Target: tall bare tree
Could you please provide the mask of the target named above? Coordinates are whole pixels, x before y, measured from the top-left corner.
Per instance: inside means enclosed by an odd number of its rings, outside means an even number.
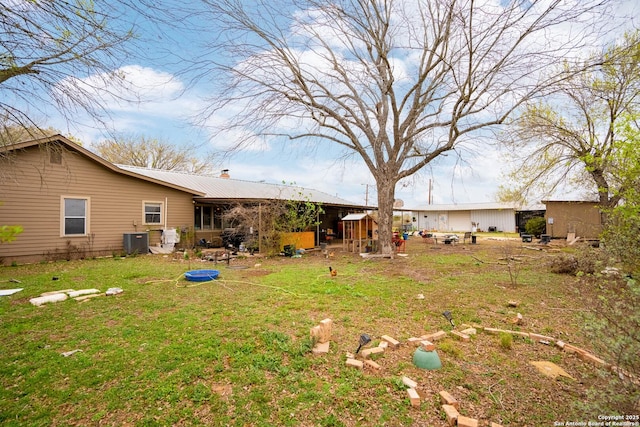
[[[351,153],[361,158],[375,179],[378,199],[380,248],[384,254],[391,254],[392,216],[395,188],[398,181],[415,173],[446,152],[462,149],[464,145],[487,134],[487,130],[503,123],[513,111],[540,91],[566,77],[564,70],[553,74],[551,67],[583,47],[606,21],[608,0],[554,1],[394,0],[259,0],[252,2],[237,0],[204,0],[216,35],[209,45],[210,53],[190,68],[212,78],[216,85],[205,119],[225,120],[219,131],[240,134],[239,146],[255,138],[281,136],[341,149],[342,155]],[[559,31],[572,25],[571,31],[554,36],[556,27]]]
[[[138,11],[138,2],[122,0],[108,2],[7,0],[0,3],[0,115],[3,127],[21,126],[32,133],[31,139],[46,136],[46,132],[36,132],[42,127],[48,115],[47,108],[52,105],[68,119],[72,119],[80,110],[87,112],[97,119],[104,119],[105,109],[99,95],[122,96],[122,92],[110,93],[110,88],[122,82],[124,77],[118,70],[122,64],[126,64],[131,47],[129,43],[135,40],[133,20],[128,14]]]
[[[526,196],[532,193],[548,198],[561,184],[581,191],[585,197],[596,198],[603,209],[615,207],[628,190],[638,186],[640,179],[638,174],[637,155],[631,157],[632,147],[639,142],[631,140],[628,135],[640,135],[640,30],[621,37],[618,44],[610,46],[604,56],[598,55],[594,59],[603,59],[596,68],[591,68],[555,85],[542,101],[527,104],[522,114],[514,121],[514,126],[503,136],[514,156],[514,167],[511,176],[515,186],[505,188],[504,195]],[[584,63],[570,65],[577,70],[584,70]]]
[[[113,163],[158,169],[201,174],[212,173],[216,167],[214,155],[210,154],[198,156],[197,151],[202,147],[192,144],[184,144],[177,146],[165,141],[142,136],[138,137],[122,137],[116,139],[104,140],[94,145],[92,149],[103,158]]]

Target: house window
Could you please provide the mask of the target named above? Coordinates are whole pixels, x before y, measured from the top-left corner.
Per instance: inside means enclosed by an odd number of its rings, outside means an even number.
[[[200,230],[211,230],[213,227],[213,206],[204,206],[200,205],[195,207],[195,229]]]
[[[88,203],[89,200],[85,198],[79,198],[63,197],[63,236],[82,236],[87,235]]]
[[[158,202],[144,202],[144,224],[162,224],[162,219],[161,215],[162,211],[162,203]]]
[[[222,225],[222,211],[220,207],[211,206],[197,205],[195,208],[195,222],[194,226],[196,230],[203,230],[220,229]]]

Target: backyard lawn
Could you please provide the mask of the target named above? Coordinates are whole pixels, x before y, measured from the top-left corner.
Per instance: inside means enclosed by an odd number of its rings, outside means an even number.
[[[425,371],[414,366],[411,358],[417,346],[406,342],[410,338],[453,328],[441,313],[451,311],[457,330],[464,324],[539,333],[588,350],[592,347],[580,330],[584,289],[580,290],[575,277],[552,274],[548,269],[549,259],[568,249],[554,243],[543,247],[497,236],[493,239],[481,237],[475,245],[428,244],[416,236],[408,241],[406,255],[390,259],[366,259],[333,246],[326,257],[319,251],[309,252],[298,258],[248,256],[217,264],[194,257],[153,255],[38,264],[0,268],[0,289],[24,288],[11,296],[0,297],[0,424],[8,426],[165,425],[257,426],[447,426],[438,393],[444,389],[458,400],[460,415],[506,426],[553,426],[555,422],[598,420],[598,414],[584,410],[587,389],[600,380],[596,367],[561,349],[518,336],[493,335],[480,330],[465,343],[450,334],[435,343],[443,368]],[[364,349],[379,345],[383,334],[397,339],[402,345],[373,357],[380,369],[347,367],[346,353],[354,353],[363,332],[373,339]],[[103,292],[115,286],[125,291],[116,296],[103,296],[79,302],[72,299],[35,308],[28,300],[51,290],[97,288]],[[313,355],[309,329],[328,317],[334,322],[328,355]],[[183,273],[196,269],[219,269],[219,279],[208,282],[187,282]],[[552,361],[571,376],[553,378],[543,375],[529,362]],[[420,407],[412,407],[402,378],[416,381]],[[513,323],[520,312],[522,324]],[[329,266],[338,272],[331,277]],[[62,353],[81,350],[65,357]]]

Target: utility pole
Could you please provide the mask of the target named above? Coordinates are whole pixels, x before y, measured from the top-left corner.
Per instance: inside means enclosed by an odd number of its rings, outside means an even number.
[[[365,185],[365,205],[368,206],[369,192],[369,185],[371,184],[362,184],[360,185]]]

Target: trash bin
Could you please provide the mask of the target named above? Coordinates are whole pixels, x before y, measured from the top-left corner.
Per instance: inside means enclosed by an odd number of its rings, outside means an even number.
[[[478,236],[472,235],[471,238],[471,242],[472,244],[476,244],[476,237]]]
[[[409,235],[407,234],[409,233],[403,233],[403,240],[408,240]]]

